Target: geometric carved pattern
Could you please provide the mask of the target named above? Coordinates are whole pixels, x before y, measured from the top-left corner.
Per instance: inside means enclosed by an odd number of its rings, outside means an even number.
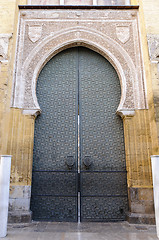
[[[127,186],[126,181],[127,177],[125,172],[126,168],[125,161],[123,126],[121,118],[116,114],[116,110],[119,104],[120,98],[120,82],[115,70],[109,62],[99,54],[81,47],[79,50],[79,74],[80,94],[81,136],[81,155],[82,171],[81,184],[82,200],[81,211],[83,220],[104,219],[110,220],[115,219],[119,219],[119,215],[123,220],[127,207]],[[89,156],[91,165],[85,174],[85,168],[83,162],[86,156]],[[106,208],[109,213],[105,218],[103,214],[95,216],[95,211],[99,208],[100,212]],[[121,209],[122,213],[114,210],[118,208]],[[110,196],[118,196],[115,198],[110,198]],[[90,196],[87,198],[82,196]]]

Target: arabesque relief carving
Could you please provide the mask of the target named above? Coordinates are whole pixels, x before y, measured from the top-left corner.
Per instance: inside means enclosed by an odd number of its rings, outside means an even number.
[[[115,9],[93,9],[89,10],[73,9],[21,9],[20,11],[19,30],[17,42],[17,55],[14,78],[14,84],[12,98],[12,107],[21,108],[24,114],[36,114],[40,112],[40,108],[36,96],[36,82],[39,74],[44,65],[55,55],[59,52],[67,48],[77,46],[85,46],[97,52],[106,58],[115,68],[119,77],[121,86],[121,99],[117,111],[121,115],[133,115],[136,109],[143,109],[147,108],[144,77],[142,65],[140,44],[138,28],[138,9],[132,9],[123,10]]]

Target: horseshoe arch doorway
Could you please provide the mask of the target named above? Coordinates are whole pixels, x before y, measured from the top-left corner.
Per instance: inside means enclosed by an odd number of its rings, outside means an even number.
[[[42,70],[37,81],[37,98],[42,111],[41,115],[36,119],[35,128],[33,163],[32,186],[31,208],[34,220],[59,221],[118,221],[125,220],[126,211],[128,207],[126,166],[124,144],[124,137],[122,119],[115,113],[119,104],[121,94],[120,83],[117,73],[110,63],[103,57],[97,53],[84,47],[74,47],[63,51],[58,54],[49,61]]]

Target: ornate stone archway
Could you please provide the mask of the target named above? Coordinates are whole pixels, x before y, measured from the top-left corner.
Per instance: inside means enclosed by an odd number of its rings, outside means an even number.
[[[36,81],[39,73],[48,60],[56,54],[64,49],[75,46],[85,46],[99,53],[111,62],[119,75],[121,86],[121,99],[117,111],[121,115],[134,115],[135,109],[143,109],[147,108],[145,92],[145,86],[142,69],[142,65],[140,49],[139,35],[137,27],[137,14],[136,10],[92,10],[93,20],[89,10],[77,10],[65,11],[49,9],[50,10],[20,10],[20,25],[18,42],[16,68],[14,79],[14,84],[12,100],[12,107],[23,109],[23,114],[35,115],[40,112],[40,107],[37,101],[36,94]],[[71,20],[74,16],[75,20]]]

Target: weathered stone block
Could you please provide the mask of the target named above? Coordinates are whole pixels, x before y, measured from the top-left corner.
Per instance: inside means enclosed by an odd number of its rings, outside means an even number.
[[[147,224],[155,224],[154,204],[153,201],[153,190],[150,188],[130,188],[128,189],[129,199],[129,211],[130,211],[127,215],[127,220],[131,223],[135,223],[140,224],[138,223]]]
[[[15,198],[30,198],[31,194],[31,186],[10,186],[10,198],[14,199]]]
[[[10,199],[9,202],[9,210],[12,211],[21,210],[28,211],[30,208],[30,198],[25,198],[27,199],[22,198],[19,198],[15,199]]]
[[[155,222],[155,218],[154,214],[146,214],[132,213],[128,213],[127,216],[127,220],[129,223],[136,224],[153,224],[154,226]]]
[[[9,207],[9,211],[25,211],[29,211],[30,209],[30,202],[31,190],[31,186],[11,186],[10,188],[10,192]]]
[[[32,218],[32,212],[30,211],[9,211],[8,218],[8,222],[11,223],[24,223],[31,222]]]

